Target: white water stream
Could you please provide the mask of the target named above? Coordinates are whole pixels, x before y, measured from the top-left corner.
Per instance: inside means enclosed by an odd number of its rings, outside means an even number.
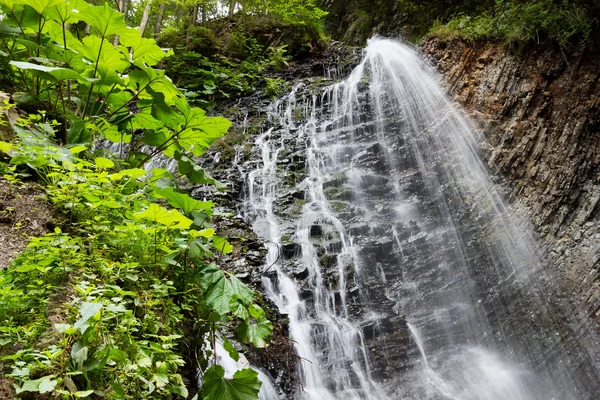
[[[561,341],[567,330],[548,307],[542,285],[547,278],[539,267],[528,229],[521,226],[498,194],[478,153],[476,129],[446,97],[434,75],[410,46],[377,37],[369,42],[362,61],[346,80],[314,93],[302,85],[295,86],[290,95],[273,103],[268,116],[273,127],[256,138],[255,149],[261,149],[257,167],[247,177],[246,217],[269,247],[263,283],[268,295],[289,318],[290,333],[298,353],[301,382],[298,398],[316,400],[339,399],[573,400],[594,398],[581,384],[587,377],[577,370],[586,356],[573,340],[566,351]],[[296,154],[301,154],[303,168],[293,166]],[[578,359],[568,359],[570,352],[582,352]]]

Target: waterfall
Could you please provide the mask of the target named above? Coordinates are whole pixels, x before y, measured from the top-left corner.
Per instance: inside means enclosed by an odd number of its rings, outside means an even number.
[[[269,248],[262,279],[267,294],[289,318],[290,335],[296,346],[301,384],[298,399],[462,399],[503,400],[590,399],[598,379],[591,360],[562,315],[555,310],[545,284],[553,278],[540,264],[531,228],[507,206],[478,154],[478,129],[445,96],[434,74],[411,47],[389,39],[371,38],[362,59],[347,79],[317,91],[302,83],[295,86],[289,95],[272,103],[268,113],[270,128],[255,139],[255,168],[247,175],[245,216]]]

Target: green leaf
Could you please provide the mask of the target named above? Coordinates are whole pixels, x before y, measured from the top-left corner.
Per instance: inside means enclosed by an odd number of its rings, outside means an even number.
[[[130,37],[121,38],[121,42],[128,47],[131,47],[133,60],[139,62],[141,61],[149,66],[153,66],[163,59],[167,54],[157,45],[155,40],[151,39],[141,38],[138,29],[135,29],[137,34]]]
[[[15,36],[19,35],[22,31],[18,28],[13,27],[8,24],[4,22],[0,22],[0,35],[2,36],[6,35]]]
[[[235,277],[231,276],[228,279],[222,271],[217,268],[212,268],[209,264],[202,272],[202,286],[206,288],[205,293],[205,300],[216,312],[222,315],[230,312],[232,304],[237,309],[236,299],[240,299],[243,303],[250,303],[254,298],[251,290]]]
[[[214,365],[206,370],[203,376],[202,395],[202,400],[257,400],[261,385],[261,383],[258,378],[258,373],[251,369],[244,369],[236,372],[231,380],[224,378],[225,371],[222,366]]]
[[[83,398],[88,397],[95,392],[93,391],[95,390],[89,390],[85,391],[78,391],[72,394],[76,397],[79,398]]]
[[[7,153],[14,147],[11,143],[0,141],[0,152]]]
[[[106,39],[93,35],[85,37],[82,41],[74,44],[73,49],[82,55],[92,63],[88,68],[86,76],[89,78],[96,78],[92,75],[95,68],[95,63],[97,59],[107,73],[110,70],[122,73],[131,65],[126,56],[117,49],[122,49],[122,45],[116,48]],[[122,17],[121,20],[124,24]]]
[[[67,134],[67,139],[69,144],[85,143],[89,143],[91,139],[91,135],[90,131],[86,127],[86,122],[80,119],[77,119],[72,122]]]
[[[76,332],[73,326],[69,324],[54,324],[55,329],[61,334],[70,335]]]
[[[238,334],[238,338],[242,341],[248,343],[252,343],[255,347],[260,348],[265,347],[272,333],[273,326],[271,322],[267,320],[265,316],[263,315],[253,321],[245,321],[240,324],[236,330]]]
[[[115,382],[111,382],[110,384],[112,388],[115,392],[118,397],[119,398],[123,398],[125,394],[123,386]]]
[[[88,356],[88,347],[84,346],[79,342],[76,342],[73,346],[71,352],[71,356],[76,366],[79,371],[83,370],[83,363],[87,360]],[[99,304],[98,302],[93,304]]]
[[[195,156],[200,156],[212,143],[226,134],[232,122],[222,117],[207,117],[205,111],[199,108],[190,107],[185,99],[176,98],[175,101],[177,107],[185,118],[183,127],[183,131],[179,135],[179,144],[186,150],[191,152]]]
[[[80,329],[81,333],[83,334],[89,325],[87,321],[99,312],[102,308],[102,303],[95,303],[85,302],[81,304],[80,309],[81,318],[75,322],[74,327],[76,329]]]
[[[30,157],[25,155],[19,155],[12,157],[9,164],[18,165],[24,164],[30,161]]]
[[[44,77],[46,78],[50,77],[49,81],[50,80],[58,81],[67,80],[83,80],[83,77],[75,71],[70,69],[57,67],[50,67],[31,63],[27,62],[15,61],[10,61],[10,64],[20,69],[39,71],[45,73]]]
[[[169,379],[167,374],[165,373],[155,373],[152,377],[152,382],[155,382],[157,387],[160,388],[164,387],[169,383]]]
[[[24,382],[23,386],[16,388],[16,395],[24,392],[32,392],[47,393],[53,391],[58,383],[58,381],[54,379],[51,379],[55,376],[51,375],[50,376],[46,376],[36,380],[28,380]]]
[[[185,193],[175,191],[171,186],[170,187],[154,191],[156,195],[161,198],[165,198],[172,207],[182,209],[184,213],[189,215],[194,211],[204,211],[209,217],[212,213],[212,210],[214,206],[214,203],[210,201],[201,201],[193,199],[192,197]]]
[[[185,399],[186,399],[189,397],[189,393],[186,387],[184,386],[173,386],[171,389],[172,393],[177,394]]]
[[[215,232],[213,228],[207,228],[200,231],[194,230],[189,230],[188,233],[194,238],[202,237],[207,238],[211,238],[213,237]]]
[[[69,148],[70,153],[75,154],[77,154],[87,150],[87,147],[85,146],[74,146],[76,147]]]
[[[230,298],[233,294],[229,282],[222,271],[218,270],[219,271],[211,271],[210,275],[206,274],[203,278],[213,280],[212,285],[209,285],[208,290],[205,291],[205,300],[217,313],[223,315],[231,311],[230,304]]]
[[[219,182],[211,177],[199,166],[192,160],[186,156],[184,156],[180,154],[175,154],[175,158],[177,159],[178,163],[178,167],[180,174],[187,176],[189,180],[193,183],[202,184],[209,184],[213,185],[220,190],[224,190],[227,186]]]
[[[107,158],[103,157],[98,157],[96,158],[95,159],[95,165],[100,169],[106,169],[113,168],[115,164],[114,163],[113,161]]]
[[[246,321],[251,317],[246,306],[239,296],[232,296],[230,300],[230,305],[231,313],[237,317]]]
[[[173,129],[177,128],[183,121],[183,117],[172,108],[168,105],[165,99],[165,94],[161,92],[157,92],[147,86],[146,91],[152,95],[153,99],[151,110],[151,113],[153,117],[162,122],[166,126]]]
[[[110,125],[103,129],[98,130],[104,138],[114,143],[131,143],[132,135],[121,132],[114,125]]]
[[[190,227],[193,221],[184,216],[178,211],[173,209],[169,210],[154,203],[152,203],[145,211],[134,214],[139,218],[150,220],[164,225],[171,228],[181,228],[185,229]]]
[[[229,354],[232,359],[237,362],[239,359],[239,354],[230,340],[225,337],[223,337],[223,346],[224,348]]]
[[[19,0],[19,3],[27,5],[31,7],[39,14],[44,14],[47,9],[53,6],[60,4],[64,4],[64,0]]]
[[[213,236],[212,240],[214,248],[218,250],[221,254],[228,254],[232,252],[233,251],[233,247],[232,246],[225,238],[217,236]]]
[[[79,15],[82,20],[89,24],[99,32],[102,37],[110,35],[125,33],[128,29],[122,14],[110,7],[109,3],[105,3],[100,6],[90,6],[80,12]]]
[[[236,294],[245,304],[248,304],[255,300],[253,293],[253,291],[236,277],[230,274],[229,279],[232,288],[232,292]]]
[[[148,109],[146,109],[139,113],[134,116],[131,121],[132,125],[132,129],[156,130],[161,128],[164,126],[163,122],[159,121],[152,115]],[[163,144],[162,143],[157,144]]]
[[[127,169],[119,171],[121,175],[128,176],[134,179],[137,179],[141,177],[146,175],[146,171],[144,169],[138,168],[134,168],[130,169]]]

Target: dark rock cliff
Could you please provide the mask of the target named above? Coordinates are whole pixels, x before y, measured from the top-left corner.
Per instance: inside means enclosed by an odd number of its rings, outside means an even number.
[[[571,318],[572,327],[582,337],[596,337],[600,319],[600,163],[600,54],[593,51],[567,55],[556,49],[533,47],[517,50],[495,45],[429,38],[422,42],[421,49],[443,75],[449,95],[464,107],[481,124],[483,155],[491,170],[498,173],[514,207],[531,219],[543,243],[543,267],[553,271],[563,295],[559,301]],[[600,365],[597,358],[594,363]]]

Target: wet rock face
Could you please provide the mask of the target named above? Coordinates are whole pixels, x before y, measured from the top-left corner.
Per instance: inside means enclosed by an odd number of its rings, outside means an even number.
[[[422,43],[422,52],[430,57],[433,63],[443,75],[449,95],[467,109],[482,126],[484,134],[480,140],[487,165],[505,179],[503,184],[516,209],[530,217],[546,247],[544,268],[555,273],[556,281],[549,284],[565,291],[557,301],[571,318],[571,322],[584,336],[589,329],[599,331],[600,308],[600,207],[600,56],[597,51],[588,50],[583,54],[562,55],[558,50],[531,46],[519,51],[492,45],[466,43],[459,40],[445,41],[430,37]],[[600,359],[596,358],[595,365],[600,366]]]
[[[439,292],[456,293],[465,288],[466,276],[453,272],[464,259],[472,266],[473,297],[479,299],[476,313],[484,315],[496,329],[482,335],[481,340],[514,349],[515,358],[537,360],[536,368],[549,368],[555,358],[576,366],[586,393],[598,392],[597,381],[590,365],[600,366],[600,354],[588,354],[592,359],[586,361],[577,341],[567,335],[574,330],[583,343],[597,337],[589,333],[598,326],[591,317],[600,318],[600,293],[598,282],[600,235],[598,224],[600,205],[598,119],[598,72],[592,59],[573,61],[569,70],[560,55],[551,52],[525,56],[490,47],[470,47],[461,42],[445,43],[431,39],[422,48],[437,61],[438,68],[447,75],[449,90],[483,126],[481,144],[490,169],[505,177],[504,186],[520,216],[530,216],[547,246],[546,257],[539,270],[539,281],[557,296],[547,300],[552,321],[540,317],[539,304],[510,279],[500,282],[488,271],[494,256],[486,252],[488,238],[476,233],[480,226],[489,223],[484,215],[477,215],[453,185],[441,185],[435,194],[425,186],[429,178],[419,169],[413,153],[400,135],[392,137],[387,149],[371,142],[373,128],[368,123],[357,127],[354,138],[342,131],[335,133],[340,145],[357,139],[356,152],[348,146],[333,146],[341,157],[349,157],[362,174],[333,171],[322,180],[322,191],[333,213],[352,238],[361,266],[352,264],[342,237],[332,224],[320,219],[307,224],[306,241],[296,238],[301,216],[311,204],[308,153],[310,146],[300,124],[287,126],[266,119],[268,101],[259,95],[241,100],[225,114],[235,121],[237,133],[216,152],[222,155],[230,152],[226,160],[209,151],[203,164],[214,176],[234,188],[220,199],[223,206],[252,222],[257,235],[233,234],[251,239],[251,243],[231,260],[240,276],[258,285],[265,252],[260,243],[270,228],[261,222],[267,210],[249,211],[242,201],[249,195],[249,175],[264,164],[256,138],[271,128],[272,151],[281,146],[275,165],[280,180],[272,205],[280,224],[279,262],[283,271],[299,286],[299,297],[310,304],[315,297],[310,270],[301,261],[304,246],[311,244],[332,304],[341,304],[340,271],[347,271],[345,297],[351,322],[360,329],[373,376],[381,382],[397,382],[398,378],[417,366],[421,357],[411,337],[403,309],[416,310],[411,321],[419,317],[420,303],[447,304]],[[287,399],[302,390],[298,384],[302,361],[298,361],[288,337],[286,317],[275,312],[281,331],[269,352],[249,354],[252,363],[267,368]],[[463,253],[458,254],[456,238],[448,235],[436,219],[444,210],[443,197],[455,208],[453,219],[463,227],[457,234],[464,239]],[[429,350],[448,348],[450,342],[465,340],[461,331],[453,335],[431,328]],[[305,79],[305,91],[297,96],[311,98],[315,89],[331,80]],[[436,154],[430,154],[431,171],[441,177],[447,169]],[[309,102],[299,102],[289,118],[298,119],[310,111]],[[411,201],[391,208],[390,193],[395,189]],[[442,317],[450,321],[460,321],[461,309],[449,307]],[[403,211],[422,217],[399,222],[392,216]],[[263,273],[275,284],[278,273],[268,269]],[[404,121],[390,122],[389,131],[399,130]],[[330,368],[336,368],[346,361],[332,358]],[[412,282],[429,282],[421,292]],[[423,398],[417,393],[403,393],[406,398]],[[238,229],[237,222],[227,222],[228,229]],[[395,168],[386,152],[393,152]],[[316,98],[317,107],[328,99]],[[324,148],[335,144],[324,141]],[[325,382],[333,388],[337,382]]]

